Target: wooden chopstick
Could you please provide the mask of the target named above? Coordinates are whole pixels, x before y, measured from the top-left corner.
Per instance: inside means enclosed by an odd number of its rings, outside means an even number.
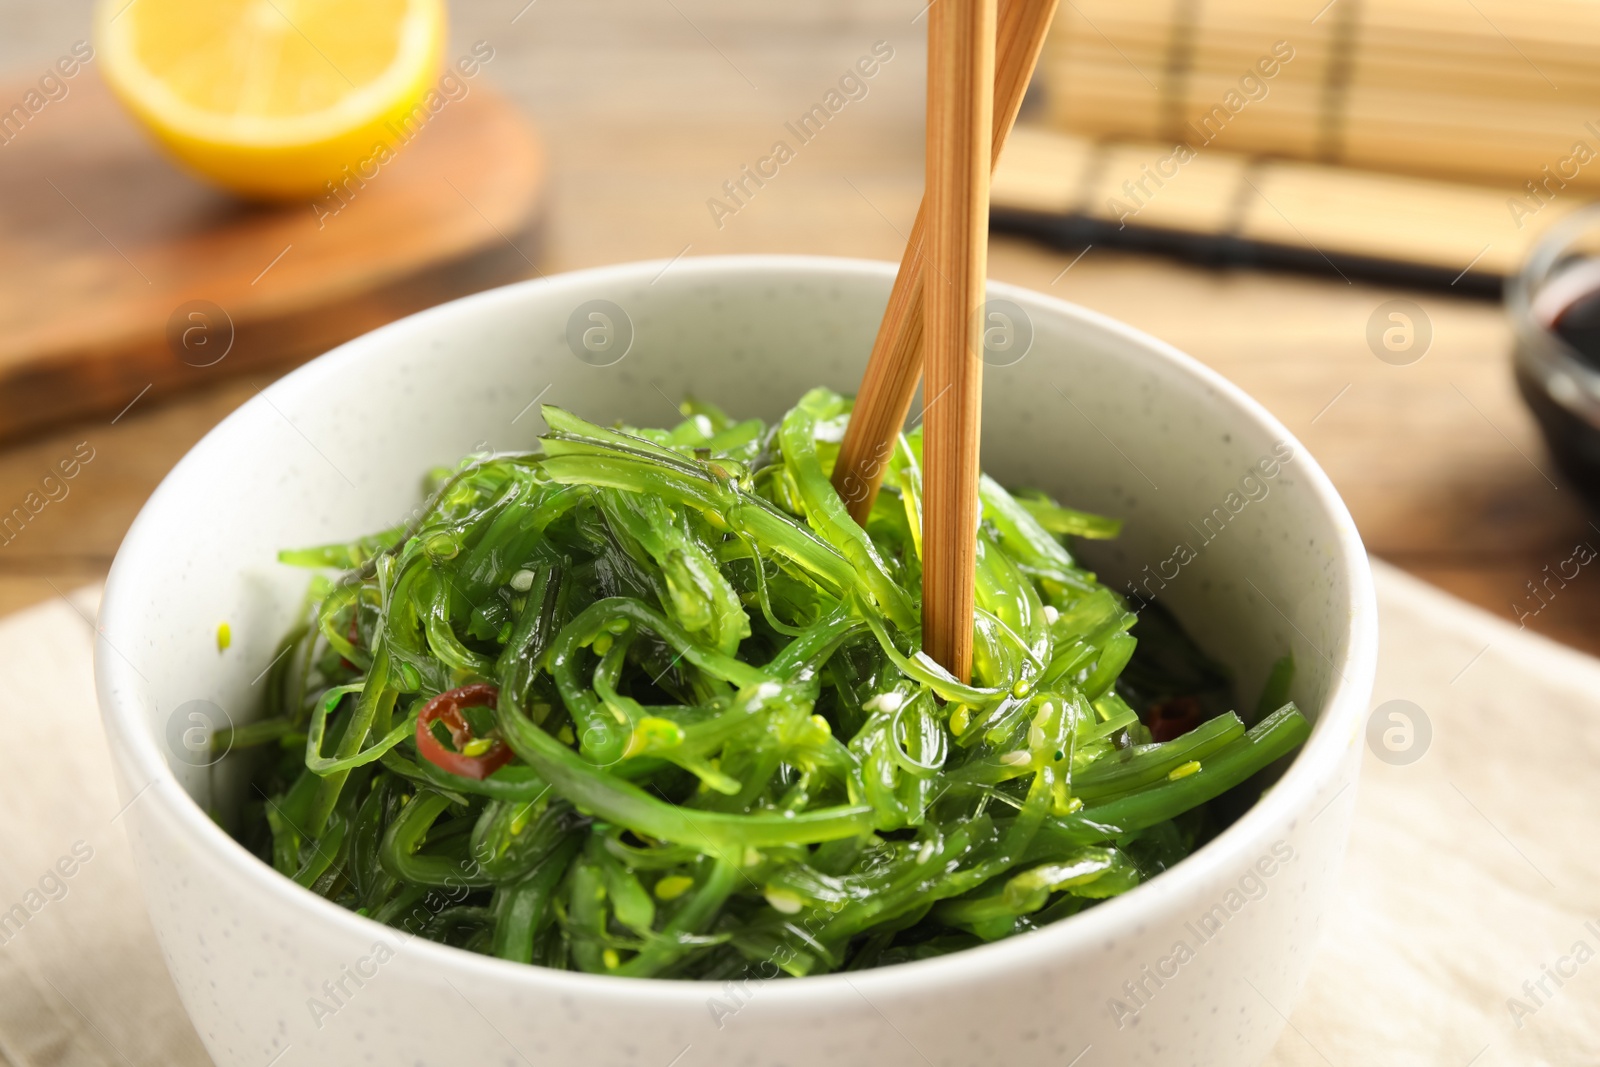
[[[833,475],[833,483],[856,520],[864,525],[875,499],[896,438],[904,424],[923,369],[923,247],[926,233],[925,204],[916,217],[853,409]],[[1015,120],[1060,0],[999,0],[996,21],[995,64],[991,167],[996,164]]]
[[[924,287],[926,406],[923,451],[923,650],[963,682],[969,677],[972,657],[976,532],[979,519],[979,438],[981,407],[982,363],[977,322],[986,287],[989,178],[992,167],[996,0],[937,0],[930,8],[925,202],[927,274]]]

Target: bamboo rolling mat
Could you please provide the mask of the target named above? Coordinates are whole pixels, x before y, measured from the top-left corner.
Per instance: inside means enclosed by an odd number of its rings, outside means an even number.
[[[1323,273],[1336,280],[1360,279],[1437,287],[1466,292],[1495,293],[1549,226],[1587,202],[1576,197],[1552,202],[1517,226],[1506,208],[1507,193],[1492,187],[1202,149],[1180,163],[1172,144],[1100,140],[1020,125],[1010,139],[992,184],[992,224],[997,230],[1035,235],[1064,246],[1104,245],[1163,251],[1209,263],[1290,267]]]
[[[1162,248],[1205,259],[1301,266],[1334,274],[1491,290],[1515,269],[1539,234],[1600,190],[1600,14],[1591,3],[1568,0],[1458,4],[1443,0],[1082,0],[1062,7],[1040,66],[1035,126],[1014,138],[994,182],[994,205],[1001,228],[1037,231],[1062,243],[1100,243]]]
[[[1581,138],[1600,151],[1591,122],[1600,119],[1600,18],[1587,0],[1274,0],[1077,0],[1061,9],[1043,61],[1050,125],[1081,134],[1167,141],[1192,136],[1191,128],[1225,125],[1217,140],[1230,151],[1290,157],[1378,170],[1512,184],[1541,180],[1545,164],[1555,168]],[[1600,190],[1600,166],[1570,165],[1565,180],[1580,190]],[[1246,101],[1238,111],[1230,92]]]

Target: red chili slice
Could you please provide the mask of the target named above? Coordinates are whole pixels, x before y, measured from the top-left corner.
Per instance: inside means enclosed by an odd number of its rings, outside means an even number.
[[[511,760],[514,754],[505,741],[495,738],[488,750],[479,755],[469,756],[459,751],[475,738],[460,709],[472,707],[497,708],[498,690],[493,684],[479,683],[444,692],[430,700],[418,713],[416,743],[420,755],[434,765],[450,773],[476,780],[483,780]],[[458,751],[452,752],[444,747],[430,728],[435,721],[443,721]]]
[[[360,637],[358,622],[359,622],[359,602],[353,608],[347,632],[348,643],[353,647],[358,644]],[[347,657],[341,657],[341,663],[345,669],[354,670],[354,665]]]

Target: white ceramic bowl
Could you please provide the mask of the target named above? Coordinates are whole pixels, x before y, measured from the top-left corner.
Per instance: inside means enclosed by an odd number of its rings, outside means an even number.
[[[222,1067],[282,1065],[586,1063],[659,1067],[713,1064],[1256,1064],[1269,1049],[1306,975],[1346,842],[1377,639],[1368,561],[1350,518],[1323,473],[1283,426],[1229,383],[1169,346],[1104,317],[1038,294],[998,284],[990,292],[1024,309],[1035,337],[1025,359],[986,373],[984,466],[1005,482],[1043,486],[1075,505],[1126,517],[1126,534],[1093,558],[1115,585],[1149,581],[1210,651],[1235,670],[1242,699],[1252,703],[1271,661],[1292,648],[1299,666],[1293,697],[1318,721],[1309,741],[1261,802],[1195,855],[1134,891],[1041,931],[950,956],[897,967],[734,988],[574,974],[512,964],[401,936],[301,889],[243,850],[207,814],[229,821],[244,787],[231,765],[192,767],[180,740],[197,708],[220,707],[237,723],[253,716],[262,674],[303,593],[306,575],[275,563],[277,549],[340,539],[392,525],[414,505],[421,472],[473,449],[527,447],[542,430],[536,396],[601,421],[665,424],[682,394],[704,396],[741,415],[777,416],[812,384],[854,389],[893,273],[887,264],[794,257],[732,257],[621,265],[515,285],[440,306],[360,337],[286,377],[224,421],[175,468],[144,508],[119,551],[105,595],[97,654],[98,688],[150,911],[182,998],[209,1052]],[[599,354],[577,359],[567,340],[575,309],[598,298],[625,308],[632,335],[624,359],[604,367],[628,338],[578,314]],[[216,628],[226,620],[234,643],[219,654]]]

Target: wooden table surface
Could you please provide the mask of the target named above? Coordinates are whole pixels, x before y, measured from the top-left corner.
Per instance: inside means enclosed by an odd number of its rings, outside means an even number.
[[[722,0],[456,0],[452,55],[486,39],[496,51],[484,74],[528,109],[542,126],[551,156],[552,207],[533,258],[544,273],[633,259],[759,251],[897,259],[921,190],[924,0],[822,0],[802,5],[758,5]],[[1540,601],[1529,592],[1586,540],[1600,546],[1600,529],[1551,462],[1509,379],[1509,330],[1497,303],[1347,283],[1339,278],[1214,271],[1092,248],[1082,258],[1008,238],[992,242],[991,276],[1065,298],[1125,320],[1195,355],[1256,396],[1306,443],[1343,493],[1371,552],[1498,614],[1587,650],[1600,652],[1600,578],[1583,571]],[[22,607],[104,575],[124,531],[161,476],[203,433],[270,378],[261,375],[175,398],[152,391],[117,419],[72,426],[0,452],[0,512],[23,500],[52,466],[82,448],[94,451],[65,498],[51,502],[0,554],[0,612]],[[86,1],[0,0],[0,81],[33,79],[88,31]],[[1415,299],[1431,321],[1434,339],[1425,357],[1407,367],[1382,363],[1367,346],[1367,322],[1379,304],[1396,297]],[[810,142],[799,146],[784,125],[811,107],[879,40],[894,50],[860,99],[852,101]],[[782,138],[796,155],[734,214],[714,217],[706,202]]]

